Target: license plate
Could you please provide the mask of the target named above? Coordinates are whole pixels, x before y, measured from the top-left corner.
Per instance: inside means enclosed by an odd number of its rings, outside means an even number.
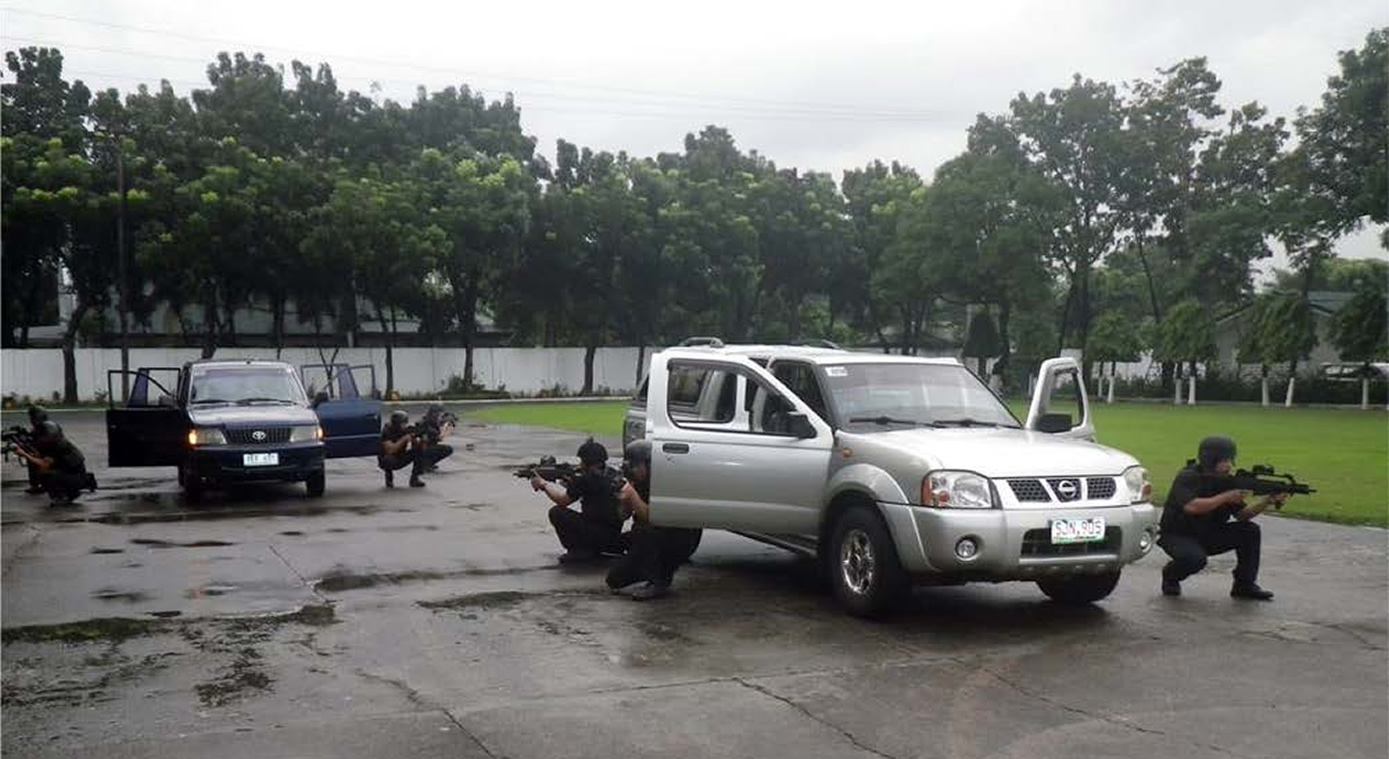
[[[279,463],[278,453],[248,453],[243,455],[243,465],[246,467],[269,466],[277,466]]]
[[[1103,541],[1105,537],[1105,524],[1103,518],[1096,517],[1087,519],[1062,519],[1052,520],[1050,524],[1051,536],[1051,543],[1055,545]]]

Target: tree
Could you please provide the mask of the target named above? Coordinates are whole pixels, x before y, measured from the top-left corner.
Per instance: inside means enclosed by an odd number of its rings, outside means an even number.
[[[1285,406],[1292,406],[1295,391],[1297,362],[1308,355],[1317,344],[1310,304],[1300,293],[1270,293],[1260,303],[1261,307],[1250,327],[1256,331],[1245,340],[1251,349],[1251,355],[1259,357],[1260,364],[1288,362],[1288,384],[1285,399]]]
[[[1108,387],[1105,395],[1107,402],[1113,403],[1115,376],[1118,362],[1130,362],[1139,360],[1144,349],[1144,345],[1138,323],[1119,312],[1108,311],[1101,314],[1094,323],[1089,345],[1089,359],[1099,363],[1102,367],[1106,362],[1111,365],[1108,377]],[[1102,390],[1104,385],[1102,372],[1101,381]]]
[[[1336,315],[1332,324],[1331,339],[1336,346],[1342,360],[1362,363],[1362,408],[1368,408],[1369,381],[1372,373],[1368,365],[1371,361],[1389,359],[1389,304],[1386,300],[1386,282],[1382,279],[1361,287]]]
[[[1216,354],[1213,327],[1206,311],[1199,302],[1189,298],[1173,307],[1155,329],[1153,349],[1154,357],[1159,360],[1189,365],[1189,381],[1188,404],[1195,404],[1196,371],[1198,364],[1213,359]],[[1174,404],[1180,404],[1181,388],[1179,380],[1174,388]]]
[[[862,308],[869,329],[875,333],[884,352],[889,352],[890,343],[884,331],[891,311],[900,311],[905,328],[900,351],[907,353],[914,349],[910,343],[915,322],[911,303],[904,288],[894,288],[894,280],[886,272],[889,259],[895,259],[901,252],[891,253],[897,243],[900,223],[912,205],[912,196],[923,188],[923,182],[913,169],[897,163],[887,165],[876,161],[863,169],[844,172],[842,184],[854,236],[854,245],[850,259],[832,268],[832,281],[847,283],[832,287],[831,296],[848,306]],[[909,265],[904,273],[915,280],[919,273]]]
[[[1322,95],[1320,107],[1310,110],[1300,109],[1296,121],[1300,144],[1299,151],[1305,154],[1308,179],[1314,194],[1332,200],[1323,223],[1337,234],[1359,228],[1366,218],[1381,225],[1389,221],[1389,151],[1385,150],[1384,134],[1389,133],[1389,27],[1381,27],[1368,33],[1363,48],[1341,52],[1338,57],[1340,72],[1327,80],[1327,91]],[[1389,249],[1389,231],[1382,241]]]
[[[979,310],[970,321],[962,352],[963,357],[977,359],[977,376],[985,378],[986,359],[1000,355],[1002,350],[999,335],[993,319],[987,311]]]

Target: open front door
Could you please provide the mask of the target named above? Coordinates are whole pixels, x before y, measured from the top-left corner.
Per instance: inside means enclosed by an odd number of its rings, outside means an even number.
[[[124,373],[120,370],[108,370],[108,398],[112,404],[106,411],[108,462],[110,467],[148,467],[180,465],[186,452],[186,437],[191,425],[184,410],[178,407],[176,399],[181,377],[181,369],[161,368],[144,368]],[[130,397],[125,407],[115,407],[114,379],[128,374]],[[171,384],[166,385],[155,377],[162,377]]]
[[[647,411],[652,447],[650,516],[656,525],[698,528],[714,528],[775,534],[814,535],[818,527],[820,500],[831,457],[833,430],[794,393],[767,371],[745,358],[734,356],[669,357],[657,354],[650,376]],[[682,397],[716,397],[718,402],[683,406]]]
[[[1074,358],[1054,358],[1043,362],[1039,371],[1026,423],[1027,429],[1068,437],[1094,440],[1095,433],[1088,400],[1079,364]]]
[[[325,454],[327,458],[340,458],[376,455],[379,451],[381,425],[380,402],[375,399],[376,391],[374,366],[351,366],[344,364],[316,365],[301,366],[301,372],[313,400],[313,406],[324,432]],[[363,387],[368,389],[366,395],[360,391]]]

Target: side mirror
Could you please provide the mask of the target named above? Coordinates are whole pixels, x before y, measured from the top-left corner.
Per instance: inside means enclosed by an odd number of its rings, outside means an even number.
[[[804,413],[792,411],[787,413],[786,417],[787,421],[787,429],[788,433],[799,439],[807,439],[816,437],[816,431]]]
[[[1048,433],[1057,433],[1069,431],[1073,428],[1072,420],[1070,414],[1054,413],[1048,413],[1040,416],[1037,421],[1037,427],[1038,431]]]

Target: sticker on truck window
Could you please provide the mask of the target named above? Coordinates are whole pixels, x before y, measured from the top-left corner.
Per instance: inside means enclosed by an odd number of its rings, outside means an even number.
[[[828,377],[847,377],[848,373],[847,368],[843,366],[828,366],[824,368]]]

